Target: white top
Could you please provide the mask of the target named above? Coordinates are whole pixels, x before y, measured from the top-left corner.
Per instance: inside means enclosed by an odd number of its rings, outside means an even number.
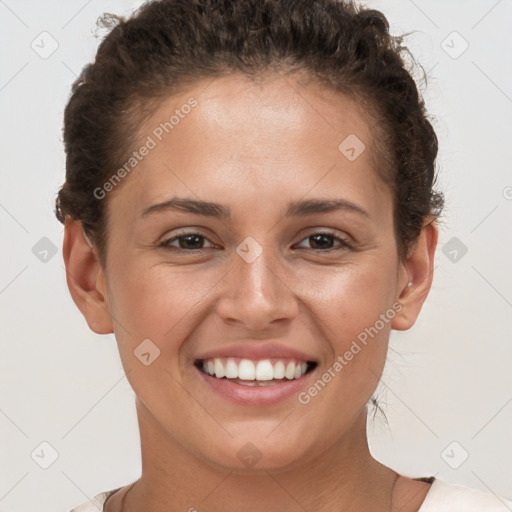
[[[453,484],[437,479],[434,479],[430,489],[425,499],[418,512],[512,512],[512,501],[493,494],[458,484]],[[122,487],[108,491],[105,491],[97,495],[92,499],[71,510],[70,512],[96,512],[103,511],[103,506],[107,498],[119,490]]]

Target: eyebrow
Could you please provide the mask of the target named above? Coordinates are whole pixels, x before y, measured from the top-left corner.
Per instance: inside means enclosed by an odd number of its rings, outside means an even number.
[[[186,198],[180,198],[176,197],[167,201],[155,204],[145,209],[142,213],[141,217],[145,217],[151,214],[172,210],[176,210],[204,216],[225,219],[231,219],[231,212],[229,208],[223,205],[217,203]],[[354,212],[369,217],[369,213],[359,206],[349,201],[342,199],[313,199],[290,202],[284,217],[299,216],[305,216],[320,213],[325,213],[342,210]]]

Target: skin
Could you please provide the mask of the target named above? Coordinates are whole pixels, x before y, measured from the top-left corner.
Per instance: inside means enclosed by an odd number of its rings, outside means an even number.
[[[437,229],[433,222],[427,223],[406,260],[400,262],[393,225],[392,193],[371,166],[376,160],[370,121],[352,100],[313,82],[306,83],[276,74],[256,84],[237,74],[198,82],[182,93],[166,98],[139,132],[140,142],[192,96],[199,104],[173,128],[108,197],[108,243],[105,269],[98,262],[96,250],[88,245],[79,222],[68,219],[65,227],[64,256],[70,293],[93,331],[100,334],[115,332],[124,369],[135,392],[142,451],[142,475],[131,488],[125,487],[106,501],[106,512],[122,510],[183,511],[193,508],[215,512],[232,506],[241,511],[417,511],[431,486],[399,475],[371,457],[366,436],[366,405],[376,387],[385,362],[390,330],[408,330],[414,323],[431,286]],[[210,391],[198,377],[194,362],[200,352],[237,343],[265,343],[272,340],[315,356],[318,365],[310,382],[317,380],[367,327],[373,326],[380,315],[399,303],[403,309],[305,406],[294,395],[276,405],[258,407],[234,404]],[[232,210],[230,219],[213,218],[171,209],[142,216],[144,209],[173,197],[218,202]],[[283,216],[290,201],[326,198],[347,200],[365,210],[366,215],[347,209],[287,218]],[[352,162],[337,149],[349,134],[356,134],[367,148]],[[254,262],[246,263],[235,250],[248,235],[254,238],[264,251]],[[132,353],[147,337],[159,348],[161,355],[146,367]],[[262,457],[253,467],[246,467],[236,454],[248,442],[256,446]],[[205,237],[188,243],[197,250],[179,249],[182,232],[197,232]],[[326,240],[310,238],[327,230],[349,243],[349,247],[328,236]],[[174,251],[159,246],[164,240],[173,240]]]

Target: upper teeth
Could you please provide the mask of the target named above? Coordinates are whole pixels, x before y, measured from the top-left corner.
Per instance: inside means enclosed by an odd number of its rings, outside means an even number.
[[[202,367],[204,372],[216,377],[217,378],[238,378],[242,380],[249,380],[266,381],[285,378],[289,380],[298,378],[305,374],[307,370],[307,361],[291,361],[277,360],[274,364],[268,359],[264,360],[254,361],[246,359],[237,360],[233,358],[215,358],[213,359],[203,360]]]

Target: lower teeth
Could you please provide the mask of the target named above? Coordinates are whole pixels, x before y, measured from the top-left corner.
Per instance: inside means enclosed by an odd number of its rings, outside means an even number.
[[[249,386],[270,386],[277,385],[283,382],[288,382],[291,380],[285,379],[277,379],[265,381],[251,380],[244,380],[237,378],[228,378],[224,377],[219,380],[226,380],[240,385]],[[216,379],[217,377],[212,376]],[[294,380],[296,379],[291,379]]]
[[[239,379],[235,382],[238,384],[248,386],[271,386],[276,385],[283,381],[280,380],[258,381],[253,380],[252,382],[248,380],[244,381]],[[227,379],[230,380],[235,381],[235,379]]]

